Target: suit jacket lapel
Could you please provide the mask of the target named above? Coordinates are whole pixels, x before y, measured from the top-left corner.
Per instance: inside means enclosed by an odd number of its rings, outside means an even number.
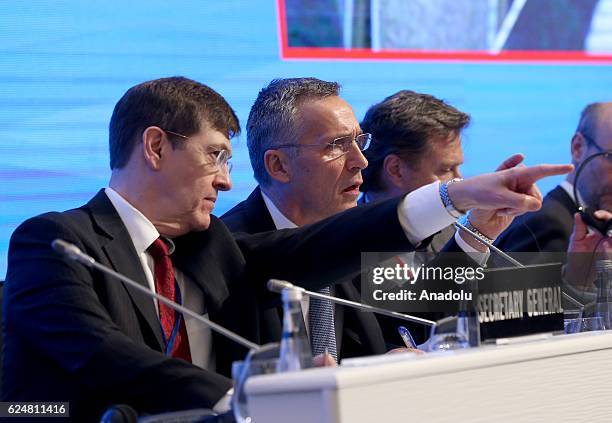
[[[148,288],[148,284],[137,253],[128,232],[112,204],[102,189],[88,204],[93,219],[99,227],[109,237],[101,239],[101,246],[114,270]],[[124,284],[129,296],[152,330],[162,350],[164,346],[158,316],[152,299],[134,288]]]
[[[440,231],[434,235],[427,249],[427,250],[433,254],[439,253],[455,234],[455,230],[454,226],[447,226]]]
[[[215,317],[215,314],[222,306],[229,295],[229,291],[223,274],[219,266],[215,261],[223,259],[210,251],[209,245],[214,224],[211,224],[211,227],[205,231],[192,233],[174,239],[176,249],[173,255],[173,262],[176,268],[180,270],[203,291],[205,299],[205,307],[211,318]]]
[[[276,230],[276,227],[272,218],[266,206],[261,193],[260,187],[258,185],[249,196],[246,201],[245,213],[248,221],[250,224],[249,233],[256,233]]]
[[[563,205],[573,218],[574,213],[578,212],[578,207],[574,201],[561,186],[558,186],[547,194],[551,198],[556,200]]]
[[[273,230],[276,230],[276,226],[264,201],[259,186],[252,193],[246,201],[247,205],[245,212],[249,222],[253,222],[252,233],[256,233]],[[340,305],[334,304],[334,325],[335,329],[337,354],[340,354],[343,330],[344,316],[344,307]],[[332,285],[330,295],[336,296],[336,287],[339,285]],[[282,320],[282,308],[278,316]]]

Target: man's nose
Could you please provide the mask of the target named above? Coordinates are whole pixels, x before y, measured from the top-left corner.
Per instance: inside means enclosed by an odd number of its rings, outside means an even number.
[[[215,177],[213,181],[213,185],[217,190],[222,191],[228,191],[232,188],[232,184],[229,167],[228,165],[224,165],[215,175]]]
[[[367,168],[368,162],[362,151],[359,148],[356,142],[353,142],[350,149],[347,154],[347,167],[350,169],[357,169],[361,170]]]

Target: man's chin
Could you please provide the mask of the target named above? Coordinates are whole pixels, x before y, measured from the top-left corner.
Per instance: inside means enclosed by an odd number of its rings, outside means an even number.
[[[204,231],[210,228],[211,219],[210,214],[206,214],[208,215],[203,215],[198,217],[197,221],[195,223],[192,227],[192,231],[196,232],[200,231]]]
[[[349,199],[351,200],[344,199],[344,201],[340,203],[339,202],[339,207],[335,209],[333,214],[335,214],[340,213],[353,208],[357,206],[357,202],[355,197],[355,199]]]

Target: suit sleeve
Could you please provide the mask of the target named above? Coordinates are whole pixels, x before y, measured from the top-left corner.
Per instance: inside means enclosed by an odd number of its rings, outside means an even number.
[[[258,279],[281,278],[311,289],[318,289],[332,281],[348,280],[361,272],[361,252],[372,252],[387,253],[385,257],[391,257],[394,253],[414,250],[413,245],[408,241],[398,218],[398,204],[401,199],[397,198],[379,203],[356,207],[317,223],[300,228],[275,231],[252,235],[236,235],[238,243],[246,258],[250,274]]]
[[[517,219],[513,223],[500,237],[496,245],[504,251],[511,252],[566,252],[569,239],[567,235],[566,229],[561,226],[554,217],[550,217],[547,213],[541,212],[536,212],[527,214]]]
[[[92,398],[99,398],[102,406],[106,403],[128,403],[140,411],[154,412],[190,408],[212,407],[231,386],[230,381],[222,376],[203,370],[181,360],[169,358],[124,334],[112,320],[95,290],[96,283],[104,283],[99,273],[76,262],[65,259],[50,248],[51,239],[62,238],[85,250],[84,244],[74,229],[56,213],[28,220],[16,230],[11,240],[5,297],[5,329],[8,343],[33,350],[55,367],[59,367],[75,384],[76,395]]]

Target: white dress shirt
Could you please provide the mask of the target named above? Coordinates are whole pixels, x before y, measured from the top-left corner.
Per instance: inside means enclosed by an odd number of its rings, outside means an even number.
[[[456,219],[450,215],[444,206],[439,194],[439,182],[435,181],[409,193],[402,199],[398,207],[398,217],[401,225],[408,239],[414,246],[418,246],[423,240],[454,223]],[[265,193],[261,191],[262,197],[266,206],[277,229],[295,228],[298,226],[285,216]],[[490,253],[483,253],[470,246],[456,231],[455,239],[459,247],[473,257],[478,254],[480,264],[485,263]],[[309,326],[308,321],[309,297],[304,295],[301,304],[307,330]]]
[[[152,257],[146,250],[160,235],[152,223],[138,210],[111,188],[106,188],[105,193],[117,211],[131,238],[141,263],[149,288],[155,292],[154,271],[154,262]],[[190,351],[193,364],[215,372],[215,363],[212,345],[211,329],[189,316],[184,316],[189,342]],[[184,306],[199,314],[204,311],[204,295],[198,286],[175,267],[174,273],[181,292],[182,302]],[[156,308],[158,312],[158,300],[152,299]]]
[[[280,211],[269,197],[261,190],[262,197],[274,223],[277,230],[297,228],[298,226],[289,219]],[[310,331],[309,324],[309,304],[310,296],[304,295],[301,301],[301,308],[308,336]]]

